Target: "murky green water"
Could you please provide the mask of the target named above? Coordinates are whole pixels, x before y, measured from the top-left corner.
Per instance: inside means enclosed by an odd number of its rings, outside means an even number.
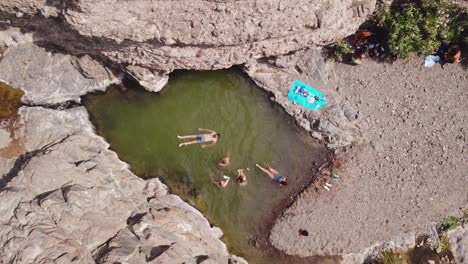
[[[140,89],[130,89],[124,92],[114,88],[104,94],[88,96],[85,101],[100,134],[104,136],[121,158],[131,165],[134,172],[143,177],[161,177],[171,190],[202,211],[213,224],[222,228],[225,233],[224,240],[232,252],[244,257],[252,263],[310,263],[310,259],[301,259],[286,256],[275,250],[267,243],[268,232],[273,220],[290,200],[290,196],[301,189],[305,183],[312,180],[313,168],[325,161],[327,154],[326,149],[298,131],[293,121],[279,107],[268,100],[268,95],[256,87],[239,72],[230,70],[209,72],[179,72],[171,76],[170,82],[161,94],[148,93]],[[216,146],[203,149],[196,145],[178,148],[180,141],[175,135],[196,134],[199,127],[212,129],[220,133],[221,138]],[[288,187],[279,187],[254,167],[257,162],[266,162],[289,178]],[[224,174],[233,178],[227,188],[221,190],[211,182],[210,174],[219,177]],[[248,178],[248,184],[245,188],[235,184],[235,171],[240,168],[244,168]],[[231,157],[231,166],[221,170],[215,163],[226,154]],[[295,233],[301,226],[290,231]]]
[[[17,114],[18,110],[21,105],[21,99],[24,94],[23,90],[13,88],[2,82],[0,82],[0,120],[3,119],[8,118],[16,114]]]

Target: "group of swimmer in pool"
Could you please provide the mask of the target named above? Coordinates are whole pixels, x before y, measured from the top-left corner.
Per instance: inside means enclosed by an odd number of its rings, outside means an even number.
[[[179,144],[179,147],[195,144],[200,144],[202,148],[203,148],[215,145],[222,135],[212,130],[208,129],[199,128],[199,131],[207,133],[195,134],[196,135],[176,136],[182,140],[189,140],[191,141],[186,141]],[[256,166],[258,168],[267,175],[275,182],[282,186],[287,185],[287,178],[280,175],[278,171],[268,166],[263,167],[257,163]],[[236,182],[237,182],[242,186],[247,186],[247,178],[245,174],[243,169],[238,169],[237,172]],[[230,180],[230,177],[223,175],[224,180],[215,181],[211,175],[210,175],[213,181],[218,187],[225,188],[228,184]],[[225,167],[229,166],[230,162],[230,157],[225,157],[218,162],[219,167]]]

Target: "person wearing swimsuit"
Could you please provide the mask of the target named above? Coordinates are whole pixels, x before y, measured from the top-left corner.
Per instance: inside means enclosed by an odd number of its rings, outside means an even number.
[[[258,164],[256,164],[257,167],[270,177],[273,181],[278,183],[280,186],[284,186],[287,185],[287,181],[286,177],[280,175],[278,171],[268,166],[265,168],[261,166]]]
[[[245,174],[243,169],[238,169],[237,171],[237,175],[236,182],[241,186],[246,186],[247,184],[247,178]]]
[[[214,131],[207,129],[199,128],[199,131],[205,132],[209,132],[208,133],[192,135],[180,136],[179,134],[177,137],[182,140],[187,139],[192,139],[191,141],[183,142],[179,144],[179,148],[180,147],[193,144],[201,144],[202,149],[203,148],[215,145],[220,137],[220,134]],[[205,144],[203,143],[207,143],[210,142],[209,144]]]

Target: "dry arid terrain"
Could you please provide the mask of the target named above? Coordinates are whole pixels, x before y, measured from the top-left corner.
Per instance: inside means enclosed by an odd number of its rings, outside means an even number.
[[[335,171],[341,178],[340,182],[328,181],[334,185],[328,193],[321,185],[309,188],[274,226],[270,238],[274,246],[291,254],[303,256],[321,254],[339,254],[355,252],[379,242],[408,237],[415,232],[432,233],[430,224],[452,215],[458,216],[462,213],[461,209],[468,207],[468,77],[467,70],[458,64],[438,64],[431,68],[423,68],[421,57],[409,62],[379,63],[367,60],[361,67],[336,63],[336,92],[357,109],[355,114],[364,135],[364,143],[341,152],[342,166]],[[298,237],[297,228],[306,228],[310,235],[306,237]]]

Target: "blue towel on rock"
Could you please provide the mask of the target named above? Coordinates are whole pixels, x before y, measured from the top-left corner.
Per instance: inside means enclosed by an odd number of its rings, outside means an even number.
[[[315,110],[319,110],[323,108],[326,104],[326,99],[324,95],[320,92],[314,88],[296,79],[293,83],[291,88],[288,94],[288,99],[303,106],[308,109]]]

